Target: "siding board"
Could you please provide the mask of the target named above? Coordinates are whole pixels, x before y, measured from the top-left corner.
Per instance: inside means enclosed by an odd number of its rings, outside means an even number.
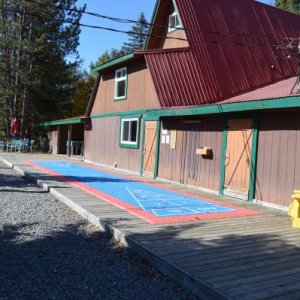
[[[181,120],[176,121],[172,120],[164,120],[164,123],[167,129],[172,130],[177,130],[177,146],[175,150],[170,150],[168,145],[161,145],[160,152],[159,177],[185,184],[216,190],[219,190],[220,170],[221,142],[222,136],[222,119],[212,117],[210,118],[204,118],[202,122],[196,121],[196,123],[191,124]],[[205,158],[196,154],[196,148],[203,146],[210,146],[213,150],[213,158]]]
[[[116,162],[118,168],[132,171],[137,172],[139,171],[141,150],[140,149],[121,148],[119,145],[119,131],[120,117],[112,117],[110,118],[106,118],[92,119],[92,124],[93,130],[85,132],[85,159],[91,161],[104,164],[111,166]]]
[[[127,111],[143,109],[151,109],[160,107],[157,94],[149,71],[147,68],[145,61],[139,59],[138,61],[130,63],[127,67],[128,69],[128,88],[127,99],[122,101],[114,101],[115,68],[105,71],[103,71],[100,82],[91,114],[101,114],[105,113]],[[119,69],[127,65],[120,65],[115,69]]]
[[[291,201],[291,196],[294,189],[300,189],[300,154],[299,156],[300,138],[299,131],[300,127],[299,110],[292,111],[272,112],[262,113],[260,117],[260,125],[258,145],[258,153],[256,181],[256,199],[284,206],[288,206]]]

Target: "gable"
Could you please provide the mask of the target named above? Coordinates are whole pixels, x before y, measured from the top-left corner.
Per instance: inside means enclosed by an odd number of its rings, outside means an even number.
[[[155,88],[148,68],[145,61],[144,57],[140,55],[141,56],[133,56],[128,60],[118,60],[122,62],[114,64],[111,61],[109,67],[101,70],[98,75],[98,81],[94,88],[92,97],[89,104],[88,115],[91,116],[100,114],[115,113],[126,111],[130,111],[146,109],[159,108],[160,106]],[[122,98],[116,98],[116,75],[118,71],[126,69],[126,97]]]
[[[172,0],[159,0],[156,5],[153,17],[152,18],[152,24],[156,24],[150,29],[150,36],[146,43],[146,49],[162,49],[179,48],[188,47],[189,45],[183,26],[180,15],[178,11],[176,6],[176,2]],[[177,19],[179,23],[177,27],[171,28],[169,26],[170,16],[172,16],[175,12]]]
[[[278,48],[278,46],[287,44],[286,37],[300,37],[300,17],[267,5],[251,0],[177,0],[176,5],[185,28],[189,44],[189,49],[174,49],[170,52],[147,50],[145,54],[159,97],[161,105],[167,107],[189,105],[198,105],[218,102],[297,75],[297,58],[285,59],[290,52]],[[149,38],[149,46],[155,45],[151,43]],[[167,81],[166,78],[173,78]]]

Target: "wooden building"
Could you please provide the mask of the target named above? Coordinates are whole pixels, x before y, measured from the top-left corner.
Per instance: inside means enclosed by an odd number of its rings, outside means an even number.
[[[68,155],[69,156],[74,155],[78,155],[83,156],[84,152],[84,136],[85,124],[86,118],[83,116],[79,116],[81,117],[71,118],[42,123],[43,126],[49,128],[48,136],[49,144],[49,153],[56,154]]]
[[[293,189],[300,188],[300,154],[298,150],[300,143],[300,97],[297,93],[298,58],[292,51],[298,47],[298,41],[291,44],[290,48],[284,48],[292,41],[286,38],[300,37],[300,16],[251,0],[158,0],[156,5],[148,40],[143,51],[136,52],[106,63],[95,68],[98,77],[86,113],[87,124],[84,138],[85,160],[166,180],[196,187],[212,192],[239,198],[248,201],[256,201],[282,209],[288,206]]]

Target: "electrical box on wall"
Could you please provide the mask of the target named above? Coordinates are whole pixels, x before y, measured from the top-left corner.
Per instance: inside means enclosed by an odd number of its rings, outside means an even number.
[[[208,147],[200,147],[202,148],[197,148],[196,150],[196,154],[198,155],[207,156],[211,156],[212,154],[212,148]]]

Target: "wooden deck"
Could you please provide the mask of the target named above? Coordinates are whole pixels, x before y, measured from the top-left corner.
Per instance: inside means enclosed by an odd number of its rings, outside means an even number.
[[[14,166],[16,170],[34,178],[50,190],[50,192],[93,223],[110,232],[117,239],[137,252],[159,269],[191,290],[202,299],[300,299],[300,230],[292,229],[290,218],[284,213],[250,204],[228,199],[200,193],[199,191],[161,182],[161,185],[216,199],[229,203],[261,211],[262,215],[257,216],[179,223],[167,225],[152,225],[108,203],[90,195],[51,176],[43,174],[39,171],[23,163],[23,159],[33,159],[66,160],[66,158],[51,155],[16,154],[0,153],[0,157],[8,163]]]

